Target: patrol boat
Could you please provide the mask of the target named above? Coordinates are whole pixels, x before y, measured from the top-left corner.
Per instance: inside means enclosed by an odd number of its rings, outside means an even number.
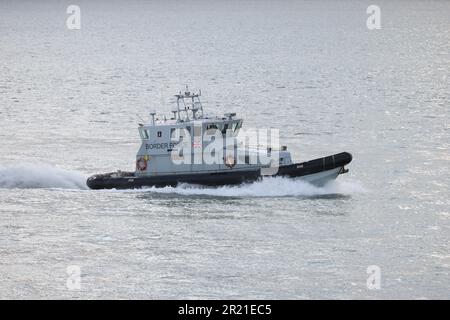
[[[243,123],[242,119],[237,118],[235,113],[225,113],[223,117],[205,115],[200,99],[201,93],[191,93],[186,86],[186,91],[176,95],[176,108],[172,110],[171,118],[155,118],[156,113],[152,112],[150,121],[146,124],[139,124],[139,132],[142,142],[136,156],[135,172],[120,171],[93,175],[87,179],[87,186],[92,189],[129,189],[133,188],[175,186],[182,183],[211,186],[232,185],[254,182],[269,177],[280,176],[299,179],[320,187],[349,170],[344,167],[353,160],[351,154],[344,152],[300,163],[294,163],[286,146],[279,147],[267,144],[267,140],[277,140],[275,135],[270,134],[263,130],[263,135],[253,133],[241,139],[239,133]]]

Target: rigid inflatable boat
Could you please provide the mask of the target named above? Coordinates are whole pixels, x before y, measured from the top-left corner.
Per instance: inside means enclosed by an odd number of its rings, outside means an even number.
[[[254,182],[269,177],[283,176],[302,180],[317,186],[321,186],[347,172],[345,166],[352,161],[351,153],[344,152],[304,162],[294,163],[286,146],[278,146],[278,132],[268,129],[241,130],[243,120],[236,117],[236,113],[227,113],[223,116],[209,116],[204,113],[200,99],[201,93],[193,94],[186,89],[185,93],[176,94],[176,107],[171,118],[155,118],[155,113],[151,113],[151,118],[147,124],[139,124],[139,132],[142,142],[136,156],[135,172],[121,171],[93,175],[87,179],[87,186],[92,189],[129,189],[133,188],[174,186],[184,183],[211,186],[232,185]]]

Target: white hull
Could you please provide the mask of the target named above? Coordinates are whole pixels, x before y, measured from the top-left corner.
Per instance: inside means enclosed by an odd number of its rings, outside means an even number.
[[[325,185],[328,181],[335,180],[338,176],[338,175],[342,173],[344,169],[343,167],[340,167],[329,170],[300,177],[298,179],[302,180],[317,186],[321,186]]]

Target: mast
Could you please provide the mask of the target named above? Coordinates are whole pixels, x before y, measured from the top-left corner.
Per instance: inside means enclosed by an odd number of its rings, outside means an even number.
[[[175,112],[179,113],[177,121],[183,120],[181,117],[181,112],[185,113],[186,116],[184,120],[186,121],[190,121],[190,114],[194,120],[198,119],[203,118],[203,109],[202,104],[200,100],[201,91],[196,94],[192,93],[188,90],[188,86],[186,86],[186,90],[183,95],[181,92],[175,96],[177,99],[177,111],[173,111],[175,117]]]

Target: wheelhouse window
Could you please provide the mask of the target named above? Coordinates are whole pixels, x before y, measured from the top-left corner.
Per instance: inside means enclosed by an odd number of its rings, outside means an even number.
[[[201,137],[201,133],[202,127],[200,126],[194,126],[194,137]]]
[[[206,130],[217,130],[218,128],[216,124],[210,124],[206,126]]]
[[[171,128],[170,131],[170,139],[173,141],[177,141],[177,131],[176,133],[177,129],[175,128]]]
[[[180,141],[186,138],[186,137],[190,137],[191,131],[191,127],[186,127],[184,128],[171,128],[170,133],[170,139],[173,141]]]
[[[218,128],[217,124],[208,124],[207,126],[206,124],[205,130],[206,128],[205,133],[207,135],[214,135],[219,128]]]
[[[149,134],[148,130],[144,129],[141,129],[139,130],[141,138],[145,140],[148,140],[149,138]]]
[[[238,121],[236,124],[235,122],[234,130],[233,130],[235,134],[237,134],[242,125],[242,120]]]
[[[180,130],[180,139],[182,140],[188,138],[190,139],[191,135],[191,127],[189,126],[190,127],[182,128]]]
[[[221,130],[224,135],[227,133],[227,130],[230,130],[232,135],[237,135],[238,132],[242,125],[242,121],[235,121],[237,122],[232,122],[226,123],[223,125],[222,130]]]

